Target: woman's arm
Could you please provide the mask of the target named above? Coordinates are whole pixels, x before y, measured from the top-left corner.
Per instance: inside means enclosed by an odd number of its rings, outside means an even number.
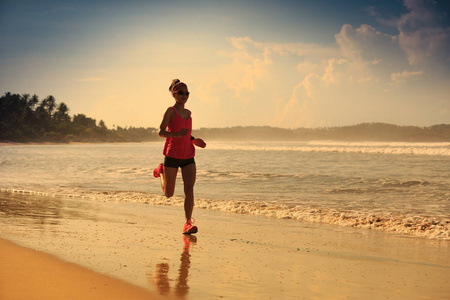
[[[161,137],[170,138],[182,137],[186,136],[189,132],[188,128],[184,128],[177,132],[170,132],[166,131],[167,127],[174,117],[175,115],[173,108],[168,108],[164,115],[163,119],[161,123],[160,128],[158,135]]]
[[[192,143],[197,146],[201,148],[205,148],[206,146],[206,144],[203,140],[199,138],[195,138],[191,136]]]

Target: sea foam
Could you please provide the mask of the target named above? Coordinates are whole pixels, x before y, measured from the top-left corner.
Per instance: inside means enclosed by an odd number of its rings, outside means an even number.
[[[401,154],[424,155],[431,155],[450,156],[450,143],[430,143],[382,142],[346,142],[324,141],[312,141],[310,142],[284,142],[280,143],[276,142],[241,142],[225,143],[215,142],[208,144],[208,149],[225,150],[258,151],[286,151],[309,152],[327,152],[350,153],[387,154]]]
[[[438,216],[416,215],[385,213],[381,211],[368,211],[327,209],[294,205],[285,205],[273,202],[251,201],[229,201],[200,198],[195,201],[195,209],[205,209],[233,213],[265,216],[271,218],[286,219],[318,223],[323,223],[341,226],[383,231],[429,239],[450,240],[450,216],[442,215]],[[45,192],[16,189],[0,189],[1,192],[12,193],[21,193],[35,195],[52,196],[88,199],[106,202],[131,203],[184,207],[184,199],[178,196],[168,199],[161,195],[156,195],[143,192],[119,191],[86,191],[70,193],[59,193],[55,191]]]

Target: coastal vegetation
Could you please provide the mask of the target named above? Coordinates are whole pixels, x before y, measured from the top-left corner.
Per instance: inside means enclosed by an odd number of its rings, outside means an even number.
[[[68,106],[62,102],[58,104],[53,96],[48,96],[40,101],[37,95],[5,93],[0,99],[0,141],[7,142],[132,142],[155,141],[160,140],[157,135],[157,128],[127,127],[114,126],[110,130],[103,120],[98,121],[83,114],[70,115]],[[193,136],[200,136],[206,140],[269,140],[292,141],[323,140],[358,141],[439,142],[450,142],[450,124],[443,124],[426,127],[410,126],[403,126],[381,123],[364,123],[350,126],[288,129],[265,126],[253,126],[243,127],[239,126],[223,128],[201,128],[193,131]]]
[[[0,141],[23,142],[133,142],[157,140],[157,133],[156,128],[141,128],[129,127],[123,128],[119,126],[109,130],[103,120],[98,121],[83,114],[69,115],[69,109],[66,104],[62,102],[58,104],[53,96],[49,96],[41,100],[35,95],[23,94],[23,95],[7,93],[0,98]]]

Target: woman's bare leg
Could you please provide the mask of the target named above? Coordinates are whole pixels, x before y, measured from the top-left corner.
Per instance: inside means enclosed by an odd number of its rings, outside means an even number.
[[[175,188],[175,184],[177,176],[178,170],[178,168],[168,167],[164,167],[164,170],[160,177],[161,179],[161,187],[163,191],[165,196],[169,198],[173,196]]]
[[[182,176],[184,184],[185,201],[184,206],[186,221],[188,221],[192,218],[192,214],[194,206],[194,186],[196,179],[196,164],[190,164],[182,168]]]

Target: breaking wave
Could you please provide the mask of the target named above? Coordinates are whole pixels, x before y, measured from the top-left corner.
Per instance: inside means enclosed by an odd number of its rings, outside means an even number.
[[[196,200],[196,209],[205,209],[233,213],[265,216],[282,219],[287,219],[310,222],[323,223],[349,227],[377,230],[431,239],[450,240],[450,216],[442,215],[438,216],[412,215],[379,211],[361,210],[362,211],[350,210],[327,209],[316,207],[309,207],[298,205],[285,205],[273,202],[253,201],[229,201],[200,198]],[[182,207],[185,200],[181,197],[175,197],[168,199],[163,196],[142,192],[120,191],[83,191],[70,193],[64,192],[44,192],[15,189],[0,189],[1,192],[31,194],[49,196],[56,196],[96,200],[106,202],[124,202]]]
[[[311,142],[284,142],[280,143],[276,142],[233,142],[232,144],[226,143],[215,142],[208,144],[208,149],[225,150],[270,151],[286,151],[309,152],[327,152],[350,153],[386,154],[400,154],[423,155],[450,156],[450,143],[420,143],[394,142],[390,143],[386,142],[344,142],[322,141],[313,141]]]

